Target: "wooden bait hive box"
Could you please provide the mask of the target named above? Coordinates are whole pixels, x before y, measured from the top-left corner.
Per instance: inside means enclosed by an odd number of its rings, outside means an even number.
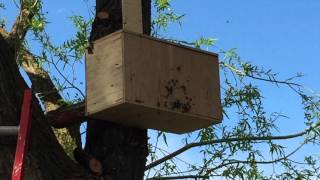
[[[164,41],[144,35],[123,31],[121,30],[100,39],[94,42],[93,54],[86,54],[86,115],[91,118],[109,121],[131,126],[160,130],[179,134],[196,130],[221,122],[222,116],[222,111],[220,101],[219,70],[218,58],[216,54],[203,51]]]

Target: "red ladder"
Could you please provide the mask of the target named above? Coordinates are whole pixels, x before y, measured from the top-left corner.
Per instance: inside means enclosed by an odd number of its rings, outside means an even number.
[[[15,159],[12,174],[12,180],[23,180],[24,174],[24,167],[25,155],[27,151],[28,147],[31,126],[32,112],[32,91],[31,89],[27,89],[24,93],[24,97],[23,102],[20,119],[20,126],[4,126],[0,127],[0,135],[18,135],[17,140],[17,144],[16,148]]]

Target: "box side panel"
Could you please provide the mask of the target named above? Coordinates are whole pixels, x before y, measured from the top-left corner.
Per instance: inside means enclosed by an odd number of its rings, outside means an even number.
[[[218,60],[216,56],[185,48],[180,47],[175,45],[128,33],[125,33],[124,42],[124,58],[126,69],[125,75],[126,79],[125,83],[126,89],[126,101],[128,102],[140,104],[144,106],[183,113],[186,115],[196,115],[210,118],[214,121],[220,121],[221,117],[220,91],[219,80],[219,69]]]
[[[123,57],[123,50],[122,33],[116,33],[101,41],[96,41],[94,45],[94,49],[93,54],[86,53],[86,92],[87,96],[86,103],[86,115],[90,115],[103,110],[107,108],[123,102],[123,65],[122,61]]]

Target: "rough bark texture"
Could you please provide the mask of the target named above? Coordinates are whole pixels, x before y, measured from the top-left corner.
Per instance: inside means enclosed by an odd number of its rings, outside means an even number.
[[[102,166],[101,162],[97,160],[97,159],[93,157],[89,154],[85,152],[82,148],[79,147],[75,149],[73,153],[74,154],[74,158],[81,164],[83,165],[88,169],[94,174],[98,175],[99,177],[102,173]]]
[[[28,150],[25,166],[26,170],[25,180],[46,180],[67,179],[67,178],[80,173],[81,168],[77,167],[65,153],[57,141],[49,125],[45,120],[39,104],[35,98],[34,100],[33,107],[34,111],[32,119],[32,129],[30,141],[29,152]],[[7,43],[0,34],[0,114],[0,126],[9,125],[18,125],[19,123],[23,91],[27,87],[19,72],[18,67],[15,61],[15,55],[14,48]],[[0,137],[0,179],[3,180],[11,179],[12,169],[16,143],[16,137]]]
[[[97,120],[88,120],[87,137],[85,150],[103,163],[103,175],[106,179],[113,180],[143,180],[146,160],[148,153],[147,140],[148,142],[147,130],[124,126]],[[97,0],[96,17],[92,29],[90,40],[92,43],[92,41],[118,30],[122,28],[121,7],[121,0]],[[143,8],[144,34],[150,34],[151,4],[151,0],[142,0]],[[102,14],[99,18],[99,13]]]

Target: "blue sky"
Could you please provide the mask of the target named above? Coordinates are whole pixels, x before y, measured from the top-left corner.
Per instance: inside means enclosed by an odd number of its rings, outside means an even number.
[[[308,88],[320,93],[320,85],[319,81],[320,77],[320,4],[320,0],[211,0],[172,0],[172,5],[175,11],[181,14],[186,14],[182,27],[175,25],[170,27],[166,35],[173,38],[192,41],[201,37],[212,37],[218,39],[217,46],[221,49],[237,48],[240,56],[244,59],[267,69],[272,68],[275,72],[279,73],[279,77],[284,79],[292,76],[301,71],[305,76],[298,81],[303,84]],[[300,99],[294,96],[292,92],[285,88],[279,88],[267,85],[262,86],[265,98],[266,109],[272,111],[280,111],[291,118],[283,119],[279,122],[280,130],[280,134],[292,133],[303,129],[303,115],[301,110]],[[93,7],[93,0],[87,2],[83,0],[57,0],[53,1],[49,0],[44,0],[45,11],[48,11],[49,31],[55,38],[55,42],[61,42],[72,35],[74,33],[72,25],[67,18],[73,14],[80,14],[84,16],[91,16],[86,6]],[[16,11],[9,11],[15,7],[11,4],[5,14],[0,11],[0,16],[7,16],[9,24],[12,23]],[[179,136],[171,135],[169,140],[170,148],[162,147],[171,151],[180,145],[174,142],[179,140]],[[197,151],[194,150],[181,156],[181,158],[190,162],[195,161]],[[79,65],[79,72],[80,80],[84,79],[84,65]],[[306,148],[297,155],[302,158],[302,155],[310,150],[310,148]],[[211,52],[217,49],[211,48]]]
[[[173,4],[175,11],[186,14],[182,29],[179,27],[174,27],[167,33],[175,38],[193,40],[202,36],[208,37],[218,38],[217,46],[222,49],[237,48],[239,54],[242,58],[266,69],[270,68],[279,73],[279,77],[283,79],[293,76],[297,73],[302,72],[305,76],[299,80],[307,88],[319,93],[320,87],[320,73],[319,69],[320,65],[320,10],[320,1],[314,0],[284,0],[280,1],[274,0],[245,0],[241,1],[237,0],[174,0]],[[280,129],[280,134],[293,133],[303,129],[303,114],[301,110],[300,99],[293,93],[286,88],[279,88],[268,85],[262,87],[265,98],[266,109],[270,111],[276,111],[281,112],[291,118],[287,119],[282,119],[278,122]],[[312,152],[314,147],[306,147],[294,157],[300,159],[306,154]],[[290,141],[283,144],[290,147],[294,147],[294,142],[300,141]],[[266,170],[270,172],[272,167],[269,166]],[[191,152],[187,157],[194,156]]]
[[[199,1],[191,0],[175,0],[172,4],[176,11],[186,15],[182,28],[175,26],[168,32],[169,36],[180,39],[186,39],[191,41],[200,37],[212,37],[218,39],[217,46],[221,49],[237,48],[238,53],[243,59],[264,67],[278,73],[280,79],[285,79],[301,72],[305,75],[299,81],[309,89],[319,92],[320,86],[319,82],[320,74],[320,25],[319,21],[320,15],[320,1],[312,0],[307,1],[295,0],[285,0],[281,1],[271,0],[266,1],[262,0],[203,0]],[[294,121],[291,128],[285,128],[284,132],[301,128],[303,115],[300,110],[300,100],[292,93],[285,88],[278,88],[271,86],[262,86],[266,100],[266,108],[272,111],[281,111],[291,117],[290,122]],[[212,48],[213,51],[217,49]]]

